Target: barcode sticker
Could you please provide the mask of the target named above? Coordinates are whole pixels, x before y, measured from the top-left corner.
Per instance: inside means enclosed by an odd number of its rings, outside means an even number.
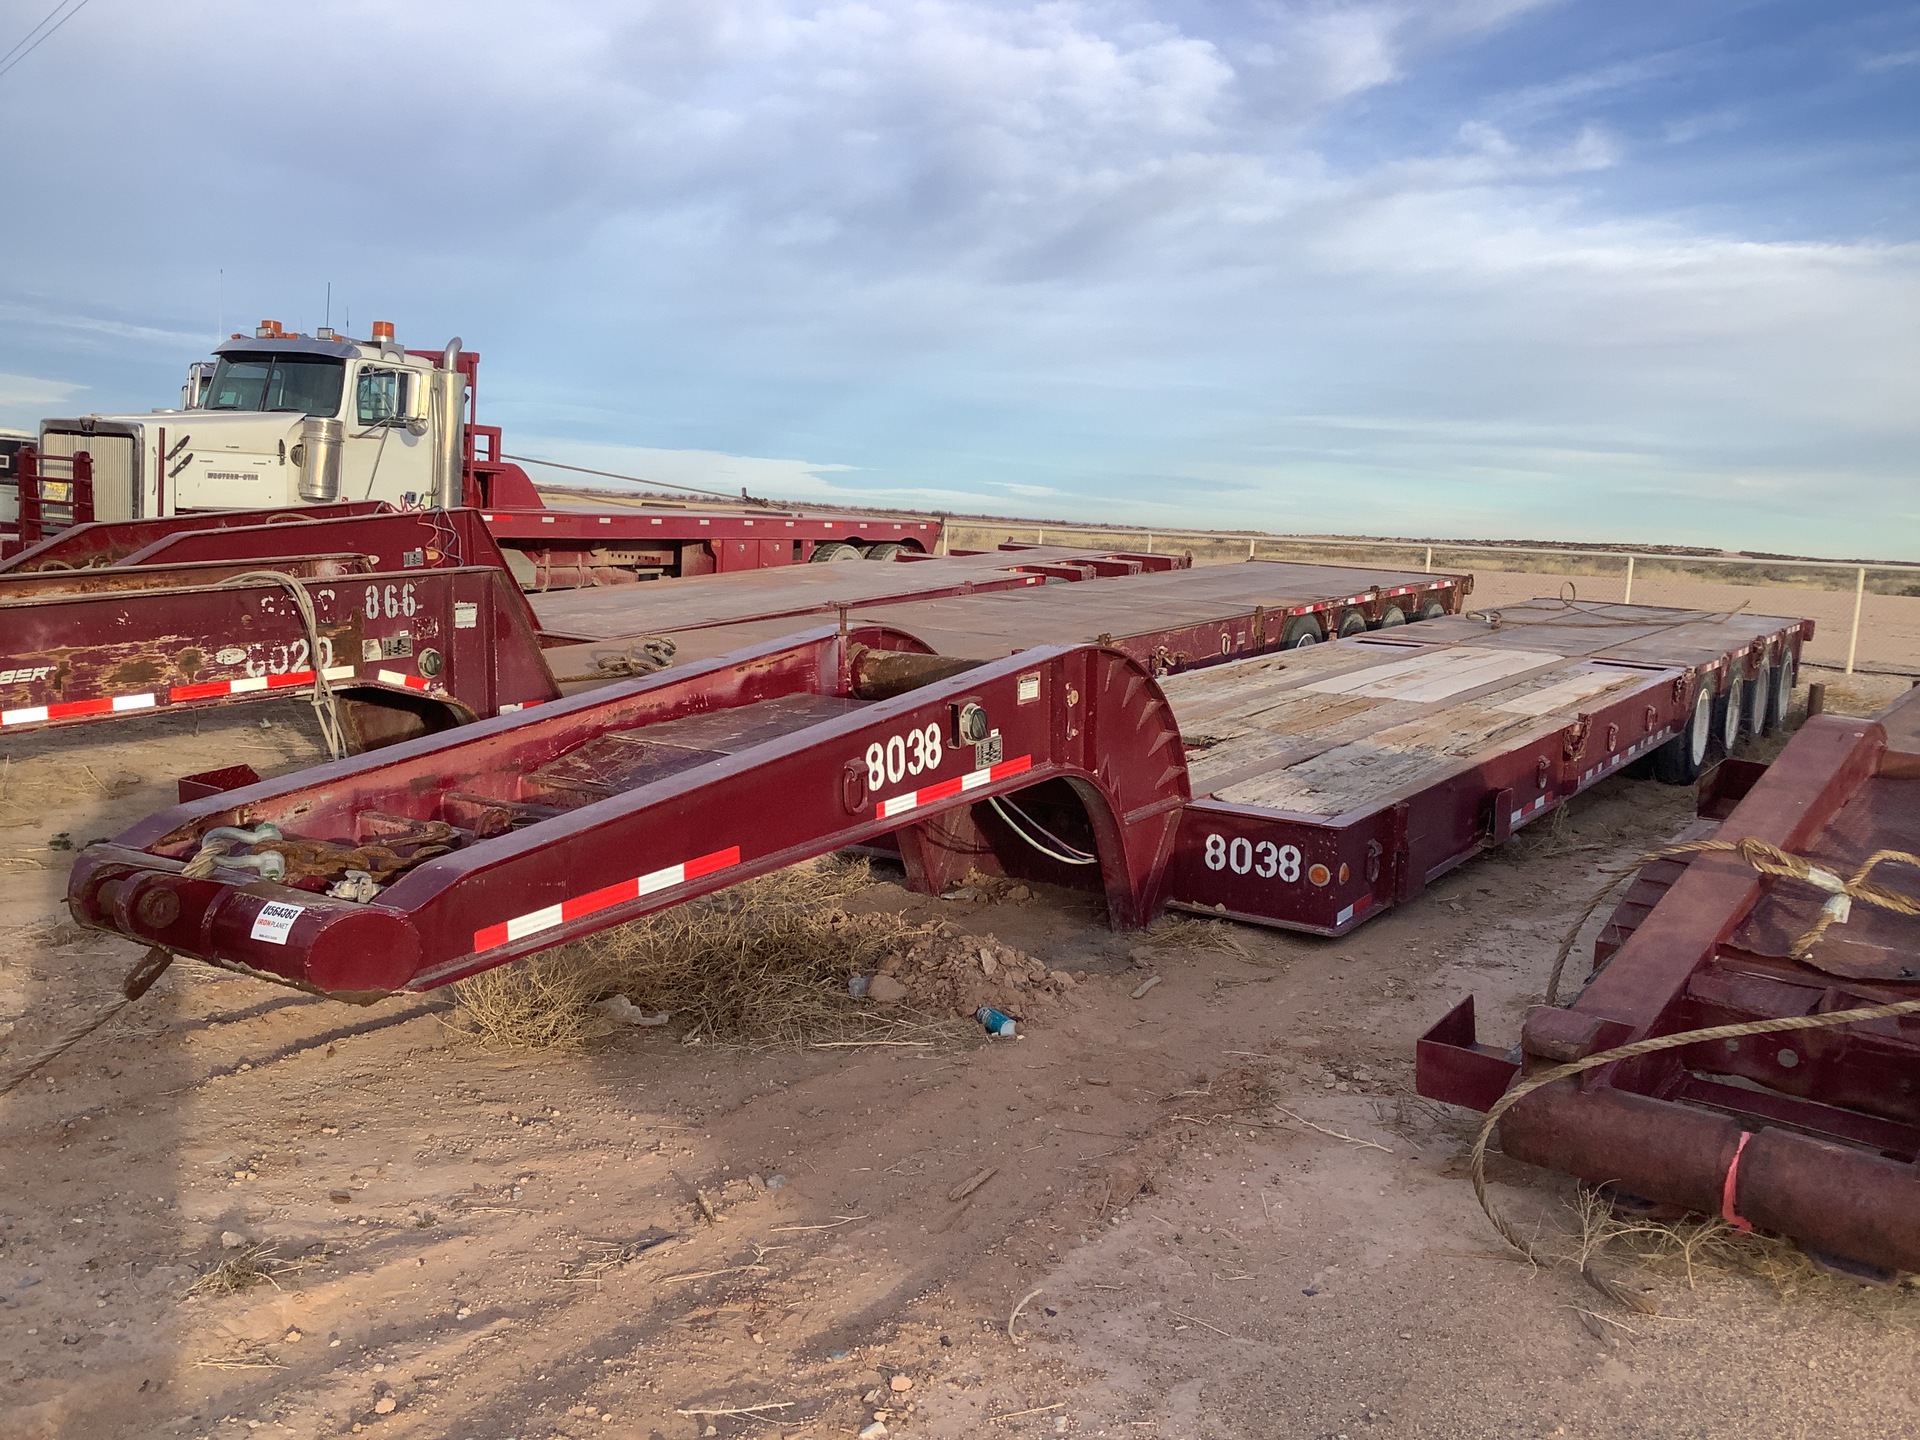
[[[286,946],[293,923],[306,907],[278,902],[270,902],[262,907],[253,924],[250,934],[252,939]]]
[[[456,601],[454,605],[454,629],[473,629],[478,627],[477,609],[477,602],[466,602]]]

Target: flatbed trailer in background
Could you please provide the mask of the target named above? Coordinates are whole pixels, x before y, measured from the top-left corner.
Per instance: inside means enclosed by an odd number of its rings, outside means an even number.
[[[1109,645],[1044,646],[989,660],[938,655],[916,638],[884,626],[835,625],[593,690],[527,712],[185,804],[84,853],[71,873],[70,906],[81,924],[346,999],[426,989],[822,853],[893,835],[913,885],[938,892],[971,868],[1096,889],[1118,927],[1140,926],[1169,905],[1332,934],[1416,896],[1430,879],[1642,756],[1702,745],[1717,702],[1745,714],[1741,676],[1791,657],[1811,629],[1799,620],[1536,601],[1492,617],[1447,619],[1199,669],[1162,686],[1147,665]]]
[[[1920,1014],[1824,1028],[1705,1040],[1611,1063],[1542,1087],[1516,1102],[1498,1124],[1507,1157],[1565,1172],[1624,1196],[1704,1215],[1722,1215],[1791,1237],[1808,1249],[1887,1272],[1920,1272]],[[1474,1109],[1489,1110],[1513,1084],[1633,1042],[1713,1027],[1819,1015],[1920,999],[1920,937],[1914,915],[1857,900],[1808,947],[1801,944],[1833,894],[1832,884],[1760,873],[1739,853],[1690,853],[1653,862],[1634,881],[1596,942],[1594,975],[1566,1008],[1538,1007],[1526,1018],[1516,1051],[1480,1043],[1470,995],[1419,1041],[1416,1075],[1421,1095]],[[1759,841],[1807,861],[1832,879],[1862,878],[1920,906],[1920,880],[1908,861],[1889,859],[1860,874],[1877,853],[1920,854],[1920,688],[1871,721],[1829,714],[1812,717],[1768,767],[1732,763],[1703,794],[1707,819],[1682,840]]]

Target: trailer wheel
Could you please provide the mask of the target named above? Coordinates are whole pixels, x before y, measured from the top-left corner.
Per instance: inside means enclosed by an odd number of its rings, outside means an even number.
[[[1704,770],[1713,729],[1714,700],[1710,689],[1703,683],[1699,688],[1688,722],[1679,734],[1656,750],[1651,758],[1654,777],[1663,783],[1676,785],[1693,783]]]
[[[1783,645],[1780,662],[1775,672],[1772,693],[1770,698],[1772,726],[1783,729],[1787,722],[1797,679],[1797,657],[1792,645]]]
[[[1290,650],[1306,648],[1319,643],[1322,637],[1318,622],[1311,616],[1298,616],[1288,621],[1283,636],[1281,648]]]
[[[1446,617],[1448,612],[1444,603],[1437,599],[1430,599],[1421,606],[1418,612],[1417,618],[1422,621]]]
[[[1362,633],[1369,627],[1364,613],[1357,608],[1346,612],[1341,618],[1337,631],[1337,638],[1343,638]]]
[[[1738,743],[1742,728],[1746,692],[1744,676],[1736,672],[1730,677],[1727,689],[1716,703],[1714,722],[1714,737],[1721,755],[1731,755]]]
[[[1746,723],[1749,733],[1756,737],[1764,736],[1771,728],[1771,713],[1774,699],[1773,688],[1773,668],[1770,660],[1763,658],[1757,668],[1757,672],[1748,684],[1746,711]]]
[[[1374,628],[1383,629],[1402,626],[1408,623],[1408,617],[1400,606],[1391,604],[1386,607]]]
[[[862,551],[856,546],[841,541],[829,541],[816,544],[809,557],[810,563],[840,563],[862,559]]]
[[[865,552],[864,559],[878,561],[889,561],[906,552],[907,547],[899,542],[882,542],[874,545]]]

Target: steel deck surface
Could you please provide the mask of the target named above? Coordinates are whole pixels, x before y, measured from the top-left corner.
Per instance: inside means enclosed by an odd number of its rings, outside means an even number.
[[[553,639],[604,642],[644,635],[679,635],[683,631],[749,620],[819,613],[843,604],[859,605],[980,588],[1038,588],[1048,583],[1045,574],[1023,573],[1034,567],[1103,560],[1112,553],[1080,547],[1034,547],[923,559],[788,565],[727,574],[686,577],[671,581],[529,594],[540,632]],[[1136,557],[1143,567],[1181,564],[1173,557]],[[738,638],[712,654],[736,648],[749,641]],[[770,632],[781,637],[800,627],[788,625]]]
[[[1278,644],[1288,616],[1317,607],[1363,602],[1408,591],[1434,594],[1451,604],[1471,589],[1470,576],[1256,560],[1247,562],[994,593],[889,603],[877,600],[854,606],[849,616],[860,623],[886,625],[916,636],[942,655],[988,660],[1036,646],[1082,644],[1102,640],[1147,663],[1163,650],[1161,669],[1182,668],[1193,660],[1262,651]],[[673,632],[683,658],[697,661],[777,638],[794,628],[777,621],[749,620],[685,634]],[[1267,633],[1254,634],[1256,615]]]

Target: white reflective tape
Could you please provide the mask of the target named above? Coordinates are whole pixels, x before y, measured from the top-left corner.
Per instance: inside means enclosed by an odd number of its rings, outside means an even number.
[[[156,703],[156,696],[152,694],[115,697],[112,702],[112,711],[121,712],[152,708]]]
[[[266,677],[253,677],[230,682],[229,693],[236,694],[256,692],[268,689],[268,681]]]
[[[681,884],[685,878],[685,863],[680,863],[640,877],[634,882],[637,896],[653,893]]]
[[[13,724],[38,722],[47,720],[49,715],[48,708],[44,706],[28,707],[0,712],[0,724]]]
[[[537,911],[507,920],[506,925],[509,942],[518,940],[547,929],[556,927],[563,922],[562,905],[552,905]]]

